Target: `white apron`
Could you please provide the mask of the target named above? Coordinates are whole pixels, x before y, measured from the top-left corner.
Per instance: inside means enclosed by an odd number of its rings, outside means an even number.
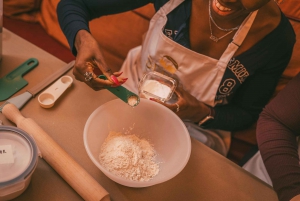
[[[213,107],[217,104],[215,101],[216,94],[228,63],[246,36],[255,18],[257,11],[252,13],[244,21],[235,35],[233,41],[228,46],[219,60],[198,53],[184,47],[174,41],[163,34],[163,29],[167,21],[167,14],[169,13],[185,0],[170,0],[154,15],[150,22],[149,28],[144,40],[143,45],[132,49],[128,54],[121,69],[123,76],[129,78],[123,86],[138,94],[138,88],[139,82],[145,73],[156,70],[157,64],[168,63],[172,63],[175,68],[174,76],[178,79],[183,88],[200,101]],[[190,135],[223,155],[227,154],[230,144],[230,132],[221,130],[203,129],[193,123],[188,121],[184,121]],[[163,60],[167,58],[168,60]]]

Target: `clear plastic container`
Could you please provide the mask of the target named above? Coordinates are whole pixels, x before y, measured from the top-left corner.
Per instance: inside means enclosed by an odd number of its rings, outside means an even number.
[[[163,102],[165,102],[169,101],[172,97],[177,86],[177,81],[174,79],[163,74],[153,71],[144,75],[142,79],[139,84],[139,96],[145,98],[149,99],[152,98],[158,99]]]
[[[31,177],[37,165],[38,161],[38,149],[34,139],[25,132],[15,127],[9,126],[0,126],[0,201],[10,200],[22,194],[27,188],[31,180]]]
[[[3,52],[2,54],[3,50],[2,50],[3,48],[2,42],[3,38],[2,36],[3,30],[3,0],[0,0],[0,61],[2,60],[2,56]]]

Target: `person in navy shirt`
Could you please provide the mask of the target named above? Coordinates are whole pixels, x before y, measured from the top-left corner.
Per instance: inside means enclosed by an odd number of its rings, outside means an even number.
[[[152,66],[160,66],[163,70],[167,71],[163,64],[170,64],[174,66],[173,76],[179,80],[180,84],[176,91],[178,98],[177,102],[170,104],[153,99],[174,111],[185,123],[189,131],[190,135],[220,153],[226,156],[230,143],[230,133],[237,130],[244,129],[256,122],[262,109],[272,96],[279,78],[290,60],[295,40],[295,34],[291,25],[274,0],[130,0],[61,0],[58,5],[57,10],[58,17],[61,28],[68,40],[71,50],[76,57],[76,61],[73,72],[76,79],[85,83],[95,90],[101,90],[108,86],[116,86],[123,85],[136,92],[138,84],[144,73],[155,70]],[[89,27],[89,21],[99,17],[129,11],[146,5],[153,4],[156,13],[151,21],[145,40],[142,45],[129,52],[128,56],[119,72],[113,72],[107,65],[96,40],[90,32]],[[108,79],[104,80],[98,78],[93,72],[93,68],[99,68]],[[132,66],[135,62],[139,66]]]

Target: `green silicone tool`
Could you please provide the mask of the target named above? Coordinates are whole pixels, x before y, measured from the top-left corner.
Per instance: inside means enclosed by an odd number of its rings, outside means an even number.
[[[140,101],[140,100],[139,96],[122,86],[117,86],[119,87],[106,87],[107,91],[108,90],[122,100],[126,103],[133,107],[138,105]],[[98,78],[102,79],[107,80],[107,79],[105,75],[99,75]]]
[[[7,99],[27,85],[28,83],[24,78],[23,80],[23,75],[24,75],[38,65],[38,60],[34,58],[30,58],[22,64],[6,75],[0,79],[0,101],[6,100]]]

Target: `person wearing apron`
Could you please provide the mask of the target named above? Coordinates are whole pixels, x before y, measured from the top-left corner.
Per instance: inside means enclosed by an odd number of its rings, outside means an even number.
[[[153,63],[157,63],[167,54],[176,61],[178,68],[175,73],[180,82],[188,92],[200,101],[212,107],[216,106],[215,97],[225,70],[230,60],[246,36],[256,16],[257,11],[250,14],[244,21],[235,35],[232,41],[224,52],[219,60],[196,53],[189,49],[187,49],[170,39],[161,31],[167,22],[167,15],[184,1],[182,0],[175,0],[167,2],[153,17],[146,36],[143,45],[136,48],[130,51],[120,71],[123,72],[123,76],[131,78],[123,86],[136,93],[138,93],[139,82],[145,73],[154,69],[147,68],[149,62]],[[191,136],[205,144],[223,155],[227,154],[230,144],[230,132],[216,129],[203,129],[193,122],[188,121],[184,121]],[[150,57],[152,61],[148,61]]]
[[[226,5],[235,4],[241,8],[238,12],[245,12],[239,25],[229,30],[224,29],[226,34],[216,37],[213,32],[212,26],[218,26],[212,17],[212,10],[220,9],[219,13],[226,13],[230,9],[223,6],[216,0],[183,0],[153,1],[157,11],[151,20],[148,30],[142,45],[135,48],[130,51],[120,70],[124,74],[118,72],[112,73],[105,63],[101,54],[97,54],[97,57],[92,58],[93,53],[91,49],[100,47],[86,48],[95,43],[87,31],[88,21],[79,17],[89,14],[82,7],[82,14],[75,15],[75,9],[70,8],[71,4],[76,10],[81,9],[80,5],[75,6],[76,3],[69,0],[62,0],[58,6],[58,16],[62,29],[67,37],[73,52],[77,56],[74,71],[76,79],[83,81],[95,90],[101,89],[107,86],[122,84],[131,91],[138,93],[139,83],[145,73],[162,69],[164,63],[172,63],[175,69],[171,74],[179,80],[179,86],[176,93],[179,98],[177,102],[171,104],[161,103],[175,112],[184,122],[191,136],[205,144],[224,156],[228,153],[232,130],[241,128],[233,123],[236,121],[244,127],[249,126],[254,123],[259,113],[272,94],[280,75],[286,66],[290,58],[294,42],[293,32],[291,26],[275,4],[278,24],[272,24],[270,32],[260,40],[255,44],[250,45],[246,43],[247,48],[243,49],[243,43],[251,29],[258,13],[258,8],[265,6],[274,9],[274,1],[261,0],[254,3],[250,0],[238,0],[234,2],[222,1]],[[212,43],[217,47],[223,43],[224,50],[215,49],[211,54],[215,56],[209,56],[199,53],[172,40],[166,28],[168,17],[175,12],[175,17],[181,17],[186,11],[191,13],[187,20],[187,27],[192,20],[194,23],[193,12],[202,12],[193,1],[203,4],[204,13],[206,17],[204,34],[210,34],[204,43]],[[94,11],[103,9],[106,5],[100,6],[101,1],[88,1],[91,13],[91,18],[98,14]],[[183,110],[193,104],[200,106],[194,111],[200,111],[199,116],[195,117]],[[100,80],[93,73],[93,67],[99,67],[109,80]],[[226,122],[221,126],[208,125],[204,128],[201,124],[207,119],[211,119],[215,122]],[[188,3],[192,3],[184,12],[176,14],[176,12]],[[248,62],[249,66],[244,65],[239,59],[240,54]],[[79,25],[85,20],[86,24],[79,29]],[[142,3],[131,7],[134,8],[145,5]],[[234,94],[239,94],[240,100],[235,99]],[[71,27],[75,17],[79,20]],[[188,33],[190,37],[194,32],[189,29]],[[254,113],[245,112],[249,107]],[[236,117],[226,115],[233,112]],[[228,103],[235,101],[237,106]],[[88,40],[88,45],[81,45]],[[93,66],[85,64],[89,61]],[[201,29],[196,31],[202,34]],[[229,37],[232,32],[232,41]],[[275,50],[276,57],[272,55]],[[110,11],[115,14],[118,11]],[[134,3],[138,4],[143,0]],[[194,38],[189,38],[189,42]],[[216,57],[215,52],[219,52]],[[220,108],[225,105],[230,106]]]

